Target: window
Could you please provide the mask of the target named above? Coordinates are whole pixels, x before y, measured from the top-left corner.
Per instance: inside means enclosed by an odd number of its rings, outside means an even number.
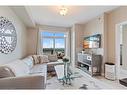
[[[59,32],[43,32],[41,33],[42,37],[42,40],[43,54],[57,54],[58,58],[61,59],[62,59],[62,58],[65,54],[65,36],[66,38],[65,33]]]

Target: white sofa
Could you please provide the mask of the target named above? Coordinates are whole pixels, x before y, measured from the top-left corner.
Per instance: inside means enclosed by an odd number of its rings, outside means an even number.
[[[30,56],[26,58],[21,60],[16,60],[10,63],[4,64],[0,66],[0,89],[45,89],[46,85],[47,69],[47,64],[43,63],[43,64],[32,65],[34,64],[33,62],[33,58]]]

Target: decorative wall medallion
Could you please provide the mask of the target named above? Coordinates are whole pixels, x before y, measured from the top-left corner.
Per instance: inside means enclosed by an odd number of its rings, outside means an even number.
[[[13,24],[12,25],[12,21],[11,23],[7,18],[3,17],[0,17],[0,52],[5,54],[12,53],[10,52],[14,51],[15,48],[17,43],[17,36],[15,28]]]

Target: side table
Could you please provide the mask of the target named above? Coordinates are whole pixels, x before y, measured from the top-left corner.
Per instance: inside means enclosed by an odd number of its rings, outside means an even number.
[[[64,84],[69,84],[70,85],[71,84],[71,80],[74,78],[70,76],[72,75],[72,74],[69,68],[69,63],[63,63],[63,65],[58,65],[54,66],[55,68],[55,69],[57,76],[58,80],[62,81],[64,86]]]

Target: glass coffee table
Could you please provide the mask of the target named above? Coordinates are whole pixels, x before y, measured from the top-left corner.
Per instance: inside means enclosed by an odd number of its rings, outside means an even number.
[[[64,63],[63,61],[63,65],[58,65],[54,66],[55,68],[55,72],[56,70],[57,77],[59,81],[62,81],[63,85],[66,84],[71,85],[71,80],[73,80],[72,73],[70,69],[69,68],[70,63]]]

